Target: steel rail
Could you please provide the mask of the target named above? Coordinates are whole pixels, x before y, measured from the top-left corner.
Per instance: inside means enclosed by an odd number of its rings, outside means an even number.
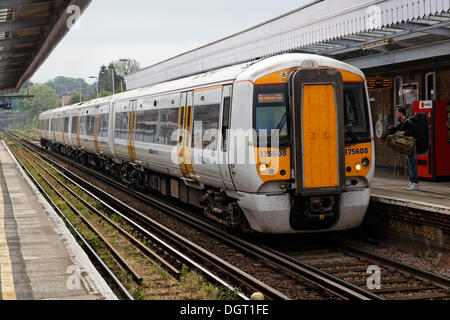
[[[201,230],[232,245],[236,247],[243,248],[248,252],[273,264],[281,266],[285,269],[300,275],[312,283],[339,296],[347,299],[376,300],[382,300],[381,297],[324,272],[301,262],[292,260],[285,256],[268,248],[264,248],[239,238],[223,232],[223,231],[202,220],[192,216],[188,211],[167,203],[154,196],[146,195],[134,190],[130,190],[128,186],[123,185],[112,179],[94,170],[85,167],[71,160],[47,150],[44,150],[53,156],[103,181],[116,188],[152,205],[162,211],[176,216],[184,221],[197,228],[201,225]],[[66,169],[49,159],[69,175],[74,175]],[[21,139],[26,143],[35,148],[43,149],[28,141]],[[97,192],[104,193],[96,187],[92,186]],[[118,202],[117,206],[125,205]],[[144,221],[149,218],[144,216]]]
[[[125,269],[130,272],[136,282],[142,282],[143,278],[139,273],[134,270],[134,269],[118,251],[114,247],[102,234],[75,206],[72,202],[67,199],[47,178],[43,176],[35,166],[30,162],[28,158],[24,156],[24,158],[28,163],[45,182],[57,195],[60,198],[68,205],[72,212],[82,220],[85,225],[87,225],[92,232],[105,243],[111,253],[115,258],[118,263]]]
[[[50,162],[54,170],[70,181],[76,180],[86,188],[94,192],[85,191],[89,194],[137,228],[144,234],[162,246],[168,251],[177,256],[183,261],[202,272],[215,282],[227,287],[230,290],[234,290],[230,285],[190,258],[176,249],[169,246],[157,236],[151,233],[109,204],[114,203],[114,206],[120,208],[138,218],[145,226],[150,228],[155,232],[161,233],[164,237],[172,237],[171,240],[186,250],[194,254],[203,261],[205,261],[225,273],[230,277],[244,284],[249,288],[255,291],[260,291],[266,294],[268,298],[289,300],[288,297],[241,270],[235,267],[218,257],[214,255],[155,221],[111,196],[68,170],[50,159],[43,159],[44,156],[40,152],[32,151],[38,154],[42,161]],[[239,297],[243,299],[249,299],[243,294],[238,292]],[[26,143],[33,147],[37,147],[28,141],[21,139]],[[54,167],[56,166],[67,174],[64,174]],[[26,149],[31,150],[29,148],[24,146]],[[108,199],[105,201],[100,198]],[[68,159],[62,158],[66,161]]]
[[[346,246],[349,251],[359,252],[360,255],[369,257],[380,260],[392,265],[395,265],[399,268],[410,272],[420,279],[430,280],[437,286],[450,292],[449,285],[450,279],[425,270],[420,269],[388,258],[346,245],[342,245],[341,248]],[[202,231],[206,231],[210,230],[213,232],[207,232],[214,236],[223,240],[228,241],[224,238],[232,239],[234,246],[245,247],[249,247],[250,243],[250,249],[256,252],[259,251],[253,244],[239,238],[226,233],[205,221],[189,214],[187,219],[183,212],[178,213],[183,215],[177,217],[190,224],[198,228],[196,224],[200,224]],[[312,271],[317,272],[325,277],[325,278],[335,280],[345,286],[349,286],[364,295],[368,294],[371,299],[382,299],[380,296],[351,284],[318,269],[301,262],[296,259],[270,248],[262,247],[262,249],[270,251],[272,254],[281,256],[287,260],[288,268],[296,270],[300,266]],[[156,198],[141,194],[137,195],[135,191],[129,193],[129,188],[121,185],[120,189],[144,201],[154,203],[152,202],[157,201],[159,205],[160,198]],[[102,180],[111,179],[97,172],[74,163],[76,167],[86,172],[99,174]],[[54,153],[54,156],[68,163],[69,160]],[[114,186],[118,188],[117,181],[114,181]],[[161,209],[164,211],[173,214],[164,208]],[[255,253],[259,257],[265,257]],[[196,220],[194,224],[191,220]],[[104,181],[110,184],[110,182]]]
[[[402,262],[391,259],[387,257],[358,248],[342,242],[338,245],[349,253],[353,253],[354,252],[367,258],[381,262],[391,266],[397,267],[400,270],[411,273],[417,277],[422,278],[422,280],[431,281],[434,285],[446,290],[450,294],[450,278],[422,269],[407,264]]]
[[[45,168],[36,161],[34,162],[45,171],[66,190],[73,196],[85,205],[90,211],[92,213],[102,218],[112,225],[134,245],[136,249],[140,251],[143,255],[149,258],[150,262],[155,263],[154,259],[160,262],[174,277],[178,278],[182,274],[179,270],[164,259],[124,229],[118,224],[112,220],[103,213],[77,194],[65,184],[61,182],[61,181]],[[81,185],[71,182],[85,192],[87,191]]]
[[[96,259],[98,263],[112,280],[122,293],[128,300],[134,300],[133,296],[132,296],[121,282],[115,275],[109,267],[105,264],[101,258],[91,246],[88,242],[75,227],[56,204],[50,196],[31,173],[28,169],[18,157],[15,152],[8,147],[5,142],[5,146],[10,152],[23,169],[27,175],[31,178],[33,182],[36,186],[41,194],[46,198],[54,209],[64,220],[71,229],[75,234],[83,243],[89,252],[88,254]]]

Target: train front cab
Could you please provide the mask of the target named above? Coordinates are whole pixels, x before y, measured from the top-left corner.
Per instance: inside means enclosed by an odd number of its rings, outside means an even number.
[[[253,229],[263,232],[280,233],[290,230],[296,232],[334,231],[354,228],[360,225],[366,212],[370,197],[369,187],[373,178],[374,169],[373,140],[372,126],[365,82],[361,75],[334,68],[325,67],[288,70],[284,70],[264,77],[255,82],[254,113],[254,125],[258,138],[255,154],[257,171],[264,183],[257,195],[253,195],[243,198],[239,203]],[[279,137],[277,146],[268,138],[272,129],[278,130]],[[267,190],[274,190],[273,185],[279,186],[284,193],[263,193]]]

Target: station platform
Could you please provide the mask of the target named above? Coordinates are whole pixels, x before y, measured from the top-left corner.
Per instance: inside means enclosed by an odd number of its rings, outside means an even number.
[[[409,184],[409,177],[404,175],[405,174],[394,175],[393,170],[381,169],[376,168],[375,178],[371,187],[372,200],[382,201],[413,206],[426,210],[427,209],[444,214],[450,215],[450,181],[446,182],[441,182],[419,181],[419,191],[407,191],[402,189]]]
[[[367,213],[362,225],[363,230],[375,238],[391,244],[397,248],[402,248],[409,252],[413,252],[420,255],[426,256],[431,254],[436,255],[443,255],[448,261],[448,269],[450,265],[450,182],[433,182],[419,180],[419,191],[407,191],[402,188],[409,184],[409,177],[403,173],[394,176],[393,170],[381,169],[377,168],[371,190],[371,199]]]
[[[0,146],[0,300],[108,300],[117,298],[108,285],[90,261],[88,257],[78,244],[62,220],[39,192],[16,162],[1,141]]]

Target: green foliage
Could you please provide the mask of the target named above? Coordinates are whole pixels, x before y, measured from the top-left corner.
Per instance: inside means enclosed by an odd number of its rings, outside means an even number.
[[[67,105],[70,105],[75,104],[80,102],[80,95],[79,91],[75,90],[72,93],[72,95]],[[95,97],[88,97],[82,93],[82,101],[86,101],[90,100]]]
[[[112,92],[112,86],[113,88],[112,82],[113,72],[114,74],[114,83],[115,93],[117,93],[121,92],[121,82],[125,79],[116,73],[115,67],[113,63],[111,63],[107,68],[105,65],[101,66],[99,76],[99,97],[100,95],[101,97],[100,92],[104,91],[108,92]]]
[[[83,92],[87,89],[92,90],[92,86],[91,86],[83,80],[84,79],[78,78],[79,79],[74,78],[59,76],[54,79],[47,82],[46,85],[50,86],[51,87],[61,96],[63,93],[68,92],[72,92],[76,90],[79,90],[80,86],[80,81]]]
[[[20,94],[25,95],[29,94],[35,97],[18,100],[14,106],[13,113],[17,115],[14,124],[16,128],[26,128],[28,129],[37,128],[39,114],[49,109],[53,109],[61,106],[61,101],[58,95],[54,89],[44,84],[37,84],[21,91]],[[22,117],[22,120],[18,119]]]
[[[112,95],[112,92],[108,91],[104,90],[106,89],[102,89],[99,91],[99,95],[100,99],[102,97],[104,97]]]
[[[37,84],[29,88],[29,94],[34,96],[33,98],[23,99],[19,100],[18,105],[18,112],[32,112],[38,114],[49,109],[53,109],[61,106],[61,101],[56,91],[52,88],[44,84]],[[27,94],[28,90],[22,90],[21,94]]]

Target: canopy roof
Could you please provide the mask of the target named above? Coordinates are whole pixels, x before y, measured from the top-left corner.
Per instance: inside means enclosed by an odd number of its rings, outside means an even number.
[[[0,0],[0,94],[18,92],[24,83],[30,79],[68,32],[68,21],[73,21],[74,14],[83,13],[92,0]],[[77,11],[72,10],[70,6],[77,6]]]
[[[359,68],[364,68],[448,54],[450,50],[450,0],[370,0],[366,1],[356,0],[316,0],[303,7],[249,29],[167,60],[126,76],[127,88],[132,89],[244,62],[288,52],[299,52],[319,54],[347,62]]]

